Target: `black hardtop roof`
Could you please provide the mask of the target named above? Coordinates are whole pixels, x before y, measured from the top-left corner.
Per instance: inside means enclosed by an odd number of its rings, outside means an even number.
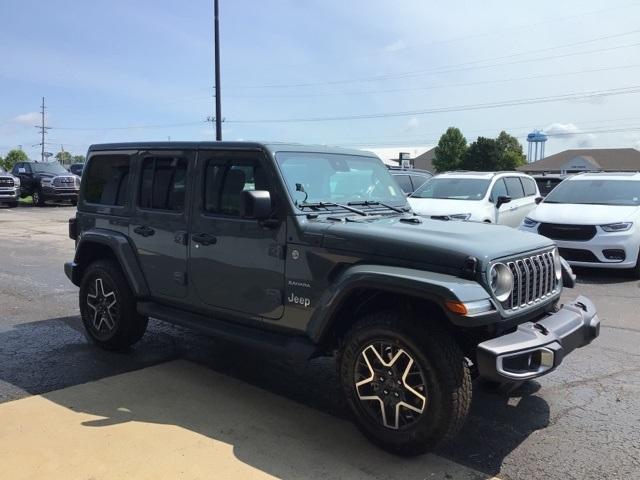
[[[344,154],[372,157],[378,157],[371,152],[363,150],[349,149],[324,145],[307,145],[291,143],[265,142],[237,141],[222,141],[218,142],[212,141],[166,141],[162,142],[132,142],[114,143],[94,144],[89,147],[89,152],[121,150],[164,150],[187,149],[247,149],[266,150],[274,154],[278,152],[300,152],[311,153]]]

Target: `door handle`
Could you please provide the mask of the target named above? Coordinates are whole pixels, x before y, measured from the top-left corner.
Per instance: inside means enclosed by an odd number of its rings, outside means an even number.
[[[195,242],[204,246],[212,245],[217,243],[217,239],[215,236],[205,233],[198,233],[200,234],[196,234],[192,235],[192,240]]]
[[[154,235],[155,231],[155,230],[147,226],[139,226],[134,228],[134,232],[144,237],[148,237]]]

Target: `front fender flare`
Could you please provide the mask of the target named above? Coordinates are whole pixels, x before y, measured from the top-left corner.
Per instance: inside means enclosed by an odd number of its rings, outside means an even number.
[[[373,265],[364,264],[351,267],[341,274],[319,299],[318,306],[314,312],[307,328],[307,334],[315,342],[319,343],[331,329],[334,315],[351,293],[357,289],[373,289],[388,292],[402,294],[433,301],[441,305],[446,301],[468,302],[489,299],[490,295],[480,284],[475,281],[445,274],[400,267]]]
[[[94,244],[98,244],[106,246],[110,249],[116,258],[136,297],[145,297],[149,296],[149,289],[133,247],[126,236],[119,232],[105,229],[95,228],[82,233],[77,246],[74,260],[74,264],[81,269],[85,267],[83,257],[84,252]],[[74,278],[73,283],[79,286],[80,278]]]

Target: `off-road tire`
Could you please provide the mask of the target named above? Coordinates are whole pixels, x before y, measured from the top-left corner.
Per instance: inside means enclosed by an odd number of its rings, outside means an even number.
[[[80,288],[79,303],[82,319],[87,337],[93,342],[102,348],[108,350],[125,350],[139,340],[144,334],[147,328],[148,318],[137,313],[135,297],[120,267],[115,261],[106,259],[94,262],[87,267],[82,277]],[[107,316],[102,316],[96,310],[96,305],[99,307],[101,297],[106,299],[105,304],[109,304],[116,300],[114,306],[106,312]],[[114,324],[111,329],[109,323]]]
[[[372,442],[393,453],[404,456],[419,455],[447,442],[456,435],[464,423],[470,407],[472,395],[472,383],[469,368],[462,353],[450,334],[441,327],[425,318],[403,318],[402,314],[390,309],[366,315],[357,322],[346,336],[338,353],[338,371],[344,394],[359,428]],[[381,422],[376,422],[367,411],[364,401],[359,399],[355,378],[358,359],[366,348],[380,339],[387,339],[395,343],[398,349],[404,349],[420,367],[426,388],[426,407],[415,422],[401,429],[388,428]]]
[[[38,206],[39,207],[44,205],[45,203],[41,190],[38,187],[32,194],[32,202],[34,206]]]

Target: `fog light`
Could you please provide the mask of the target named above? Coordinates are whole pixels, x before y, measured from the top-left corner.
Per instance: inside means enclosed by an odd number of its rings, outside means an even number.
[[[623,261],[626,259],[626,255],[624,250],[622,249],[606,249],[602,252],[606,259],[610,260],[619,261]]]

